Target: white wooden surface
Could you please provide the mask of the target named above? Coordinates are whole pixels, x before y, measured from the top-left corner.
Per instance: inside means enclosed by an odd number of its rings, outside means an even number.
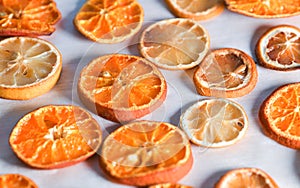
[[[138,35],[120,44],[110,45],[96,44],[86,39],[75,30],[72,21],[76,13],[84,2],[84,0],[60,0],[56,2],[62,14],[62,19],[57,25],[57,31],[50,36],[43,37],[56,45],[63,55],[63,69],[61,77],[56,86],[47,94],[28,101],[17,101],[0,99],[0,174],[9,173],[21,173],[33,179],[41,188],[114,187],[128,187],[123,185],[113,183],[105,179],[98,167],[97,155],[84,162],[67,168],[51,170],[43,170],[33,169],[23,164],[13,153],[8,144],[8,137],[16,122],[25,114],[41,106],[49,104],[70,104],[81,105],[76,96],[76,81],[81,68],[92,59],[100,55],[119,52],[139,55],[137,49]],[[268,70],[258,65],[259,78],[256,88],[249,95],[234,99],[244,107],[249,117],[250,125],[245,137],[235,145],[220,149],[209,149],[193,146],[194,165],[189,174],[179,182],[190,186],[207,188],[212,187],[216,181],[225,171],[239,167],[258,167],[270,174],[281,187],[295,188],[300,187],[300,152],[280,145],[267,137],[261,131],[257,116],[258,109],[261,103],[274,89],[283,84],[300,81],[300,71],[295,71],[286,73]],[[200,23],[209,31],[211,39],[211,48],[232,47],[242,50],[255,58],[253,49],[258,38],[268,27],[279,24],[291,24],[300,27],[300,16],[281,19],[256,19],[236,14],[225,10],[220,16]],[[144,118],[159,121],[165,121],[178,125],[180,112],[199,99],[203,98],[196,93],[191,77],[193,70],[185,71],[162,71],[168,82],[169,89],[166,101],[163,106],[150,115]],[[168,10],[162,0],[139,0],[145,11],[145,25],[149,25],[155,21],[174,17]],[[95,116],[101,125],[105,136],[118,125],[114,124]]]

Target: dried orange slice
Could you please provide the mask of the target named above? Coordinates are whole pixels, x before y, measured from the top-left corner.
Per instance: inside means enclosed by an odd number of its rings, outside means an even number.
[[[199,94],[206,96],[225,97],[229,98],[240,97],[247,94],[253,90],[256,85],[257,81],[258,74],[256,68],[255,62],[250,56],[243,52],[239,50],[231,48],[222,48],[213,51],[207,55],[194,73],[193,81],[197,90]]]
[[[200,25],[196,22],[189,19],[179,18],[175,19],[162,20],[150,26],[143,31],[140,41],[140,51],[143,56],[161,68],[173,70],[184,69],[188,69],[194,67],[200,63],[208,51],[210,43],[208,32]]]
[[[300,67],[300,29],[294,26],[286,25],[281,25],[270,28],[266,33],[264,33],[261,37],[257,43],[256,50],[256,54],[260,64],[267,68],[284,71],[299,69]]]
[[[183,18],[190,18],[196,20],[204,20],[209,19],[218,15],[222,13],[224,9],[224,1],[222,0],[208,0],[210,1],[204,0],[165,0],[169,9],[177,16]]]
[[[48,92],[56,83],[60,75],[62,67],[62,57],[58,49],[51,43],[41,39],[26,37],[12,37],[0,41],[0,97],[10,99],[30,99]]]
[[[147,188],[191,188],[193,187],[189,186],[178,184],[164,183],[166,184],[162,184],[152,185]]]
[[[52,0],[0,0],[0,36],[24,36],[49,35],[55,31],[55,25],[61,18],[61,14],[57,8],[56,3]]]
[[[0,187],[3,188],[38,188],[38,187],[32,180],[25,176],[20,174],[3,174],[5,175],[0,175]]]
[[[232,170],[231,170],[224,174],[215,185],[215,188],[241,188],[239,187],[256,188],[260,187],[267,188],[278,188],[278,186],[274,180],[265,172],[259,169],[255,168],[240,168]]]
[[[259,113],[259,117],[266,135],[267,135],[279,143],[283,145],[287,146],[291,148],[300,149],[300,114],[300,103],[299,99],[300,87],[300,83],[294,83],[282,86],[275,90],[261,105]]]
[[[201,100],[189,107],[181,116],[180,120],[180,124],[181,128],[185,131],[190,140],[197,145],[207,147],[223,147],[231,145],[235,143],[242,138],[245,134],[248,127],[248,118],[246,113],[242,107],[237,103],[227,99],[219,98],[220,99],[214,98],[208,99]]]
[[[32,167],[47,169],[54,168],[59,168],[71,165],[82,161],[93,155],[97,150],[100,147],[102,134],[98,124],[87,111],[79,107],[73,106],[56,106],[52,105],[43,107],[29,113],[20,119],[12,131],[9,140],[12,149],[21,160]]]
[[[166,80],[157,68],[151,63],[145,59],[135,56],[119,54],[112,54],[110,55],[102,56],[95,59],[82,70],[78,83],[78,89],[79,97],[88,108],[96,112],[101,116],[109,120],[119,122],[125,122],[139,118],[151,112],[160,106],[166,98],[167,89]]]
[[[102,146],[100,161],[100,166],[108,177],[115,181],[120,183],[138,186],[144,186],[162,183],[175,183],[189,172],[192,166],[193,160],[190,144],[184,133],[179,128],[168,123],[148,121],[140,121],[124,125],[109,135],[104,142]]]
[[[123,41],[138,32],[142,25],[144,14],[142,6],[135,0],[87,0],[79,11],[74,19],[74,24],[78,31],[86,37],[91,40],[101,43],[115,43]]]
[[[234,12],[240,13],[241,14],[258,18],[275,18],[288,17],[298,15],[300,14],[300,0],[289,1],[275,0],[250,0],[252,1],[246,0],[225,0],[228,9]]]

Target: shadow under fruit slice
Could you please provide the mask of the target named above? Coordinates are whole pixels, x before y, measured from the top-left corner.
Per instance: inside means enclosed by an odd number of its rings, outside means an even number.
[[[5,175],[0,175],[0,187],[3,188],[38,188],[38,187],[32,180],[27,177],[20,174],[3,174]]]
[[[216,182],[215,188],[240,188],[244,187],[251,188],[279,188],[278,186],[272,178],[265,172],[259,169],[255,168],[237,168],[239,169],[234,169],[229,171],[222,176],[217,183]]]
[[[41,39],[28,37],[12,37],[0,41],[0,97],[10,99],[21,100],[30,99],[46,93],[53,88],[60,76],[62,68],[62,56],[58,49],[51,43]]]
[[[49,35],[55,31],[55,25],[61,18],[61,14],[57,8],[56,3],[52,0],[0,0],[0,36],[28,36],[45,35]]]
[[[123,41],[138,32],[142,25],[144,14],[142,6],[135,0],[88,0],[83,5],[77,14],[73,21],[75,26],[79,32],[89,39],[101,43],[115,43]]]
[[[166,82],[163,76],[155,65],[143,58],[135,56],[118,54],[113,54],[111,55],[101,56],[95,59],[91,62],[82,70],[78,83],[78,94],[83,103],[101,116],[109,120],[117,122],[125,122],[139,118],[153,111],[161,105],[166,98],[167,88]]]
[[[265,133],[267,135],[279,143],[288,147],[296,149],[300,149],[300,102],[299,98],[300,90],[300,83],[292,83],[280,87],[275,90],[262,104],[260,108],[259,115],[260,120]]]
[[[144,186],[163,183],[175,183],[187,174],[192,167],[193,159],[191,151],[191,147],[188,139],[182,130],[175,126],[164,122],[142,121],[127,124],[119,128],[107,137],[102,146],[100,157],[100,167],[109,178],[116,182],[126,184],[138,186]]]
[[[98,124],[87,111],[79,107],[73,106],[56,106],[52,105],[43,107],[29,113],[20,119],[10,134],[9,142],[14,153],[25,163],[32,167],[46,169],[66,167],[82,161],[96,153],[101,143],[102,133]]]

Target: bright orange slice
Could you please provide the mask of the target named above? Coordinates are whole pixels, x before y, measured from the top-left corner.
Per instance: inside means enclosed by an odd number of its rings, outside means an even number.
[[[101,116],[112,121],[121,122],[133,120],[141,117],[151,112],[160,106],[166,98],[167,89],[166,80],[157,68],[151,63],[145,59],[136,56],[117,54],[112,54],[96,58],[82,70],[78,83],[78,88],[79,96],[83,103],[92,110],[97,112]]]
[[[59,11],[56,6],[56,3],[52,0],[0,0],[0,36],[21,36],[49,35],[55,31],[55,24],[61,19],[61,15]]]
[[[247,188],[278,188],[278,186],[272,178],[265,172],[259,169],[255,168],[240,168],[238,169],[230,170],[221,177],[217,183],[216,182],[215,188]]]
[[[115,181],[120,183],[138,186],[144,186],[163,183],[175,183],[189,172],[192,166],[193,160],[190,144],[183,131],[182,131],[177,127],[167,123],[147,121],[141,121],[139,122],[135,122],[122,126],[107,137],[102,146],[100,161],[100,166],[108,177]]]
[[[240,105],[233,101],[221,98],[217,99],[207,99],[201,100],[189,107],[181,116],[180,120],[180,124],[181,128],[185,131],[190,140],[197,145],[207,147],[223,147],[231,145],[235,143],[242,138],[245,134],[248,127],[248,118],[246,113]]]
[[[159,184],[150,186],[147,188],[191,188],[193,187],[189,186],[178,184],[164,183],[166,184]]]
[[[264,33],[261,37],[257,43],[256,50],[256,54],[260,64],[267,68],[284,71],[294,70],[300,68],[300,29],[294,26],[286,25],[281,25],[270,28],[266,33]]]
[[[71,165],[82,161],[93,155],[97,150],[100,147],[102,134],[98,123],[94,120],[90,114],[81,108],[74,106],[45,106],[29,113],[20,119],[14,128],[9,138],[9,142],[16,155],[25,163],[32,167],[47,169],[54,168],[59,168]]]
[[[291,16],[298,15],[300,14],[300,0],[287,1],[277,0],[250,0],[252,1],[246,0],[225,0],[228,9],[235,12],[245,15],[260,18],[276,18],[287,17]]]
[[[161,68],[173,70],[184,69],[189,69],[198,65],[202,60],[208,51],[209,49],[210,41],[208,33],[203,27],[196,22],[189,19],[178,18],[174,19],[163,20],[153,24],[144,30],[141,37],[140,42],[140,51],[143,56]]]
[[[101,43],[115,43],[123,41],[138,32],[142,25],[144,15],[142,6],[135,0],[87,0],[79,11],[74,19],[74,24],[78,30],[80,32],[86,37],[94,41]]]
[[[280,87],[273,92],[263,103],[260,108],[259,115],[260,120],[262,124],[264,130],[267,135],[279,143],[291,148],[300,149],[300,102],[299,98],[300,88],[300,83],[296,83],[292,84],[288,84]]]
[[[195,86],[199,94],[206,96],[210,96],[231,98],[244,96],[252,91],[256,85],[257,81],[258,74],[256,68],[255,62],[250,56],[243,52],[239,50],[231,48],[222,48],[213,51],[206,56],[195,72],[193,78]]]
[[[177,16],[183,18],[190,18],[196,20],[204,20],[209,19],[218,15],[222,13],[224,9],[224,1],[222,0],[208,0],[210,1],[204,0],[164,0],[167,4],[169,9]]]
[[[58,49],[51,43],[41,39],[26,37],[12,37],[0,41],[0,97],[10,99],[21,99],[21,100],[34,98],[47,92],[55,85],[60,75],[62,67],[62,57]]]
[[[38,188],[38,187],[32,180],[25,176],[18,174],[3,174],[5,175],[0,175],[0,187],[3,188]]]

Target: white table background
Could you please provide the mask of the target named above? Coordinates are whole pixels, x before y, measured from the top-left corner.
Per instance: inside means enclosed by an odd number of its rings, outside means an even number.
[[[98,166],[98,157],[95,156],[79,164],[61,169],[47,170],[34,169],[27,166],[16,157],[10,148],[8,142],[9,134],[16,123],[22,116],[39,107],[49,104],[69,104],[82,105],[76,96],[76,81],[81,68],[94,58],[101,55],[118,52],[139,55],[137,48],[139,33],[132,38],[122,43],[112,45],[96,44],[85,38],[74,29],[73,22],[74,17],[85,0],[57,0],[57,4],[62,14],[62,19],[57,25],[57,31],[50,36],[41,37],[54,43],[63,54],[63,69],[61,77],[56,86],[48,93],[34,99],[25,101],[17,101],[0,99],[0,174],[9,173],[20,173],[31,178],[42,188],[74,188],[85,187],[89,188],[96,187],[130,187],[110,182],[104,178]],[[249,128],[244,138],[236,144],[229,147],[217,149],[209,149],[193,146],[194,165],[188,175],[182,179],[180,183],[198,187],[208,188],[212,187],[219,177],[228,170],[240,167],[257,167],[262,169],[272,176],[280,187],[293,188],[300,188],[300,152],[280,145],[264,135],[261,130],[257,115],[260,104],[275,88],[284,84],[299,81],[300,77],[299,71],[287,72],[280,72],[266,69],[258,65],[259,78],[255,89],[246,96],[233,99],[244,107],[249,117]],[[233,47],[242,50],[255,58],[254,49],[258,37],[271,26],[279,24],[291,24],[300,27],[300,16],[280,19],[257,19],[241,15],[225,10],[221,15],[212,19],[200,22],[209,32],[211,40],[211,48]],[[180,113],[190,105],[203,97],[196,93],[191,77],[194,70],[182,71],[162,71],[168,82],[168,94],[165,103],[151,115],[142,118],[168,122],[178,125]],[[168,10],[163,0],[140,0],[145,12],[145,26],[157,21],[174,17]],[[101,125],[105,136],[114,129],[117,125],[95,116]]]

